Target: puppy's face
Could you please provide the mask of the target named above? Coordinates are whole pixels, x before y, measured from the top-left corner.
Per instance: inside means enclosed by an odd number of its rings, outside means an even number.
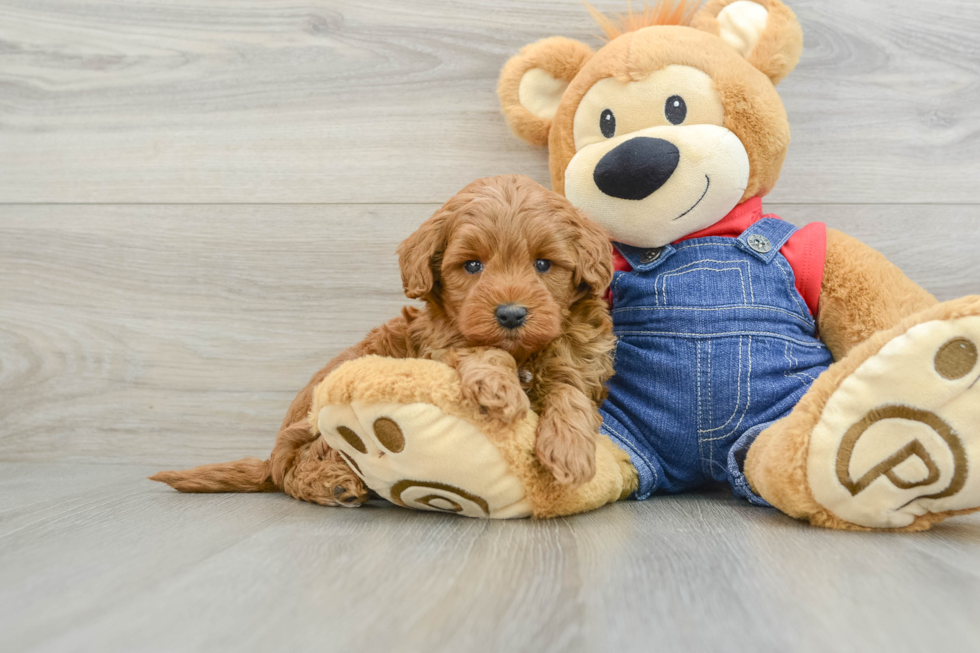
[[[445,314],[470,346],[496,346],[517,355],[536,352],[561,335],[576,301],[603,293],[612,276],[611,251],[607,234],[597,225],[589,221],[566,200],[523,176],[504,176],[475,181],[444,206],[399,248],[406,294],[426,299]]]
[[[443,306],[447,315],[455,321],[460,331],[470,343],[496,346],[509,351],[535,351],[560,336],[563,321],[576,291],[573,281],[576,259],[574,248],[569,239],[549,228],[551,220],[539,210],[477,201],[471,205],[471,211],[460,216],[449,238],[440,266]]]

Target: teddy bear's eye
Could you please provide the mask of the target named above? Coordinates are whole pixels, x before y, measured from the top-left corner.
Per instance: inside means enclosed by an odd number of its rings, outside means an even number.
[[[600,116],[600,130],[604,137],[611,138],[615,135],[616,129],[616,120],[613,112],[609,109],[605,109]]]
[[[667,99],[665,106],[665,115],[669,122],[675,125],[683,123],[686,118],[687,112],[687,107],[685,102],[682,97],[675,95]]]

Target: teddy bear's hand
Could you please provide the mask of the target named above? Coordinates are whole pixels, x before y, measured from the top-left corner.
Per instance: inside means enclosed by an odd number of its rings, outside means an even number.
[[[504,425],[510,425],[524,418],[530,408],[530,401],[520,385],[516,363],[511,355],[501,350],[489,348],[479,348],[454,351],[449,360],[458,372],[464,397],[480,408],[481,413]]]
[[[541,463],[550,470],[559,483],[572,487],[584,484],[594,477],[596,470],[596,440],[599,424],[599,418],[593,405],[581,391],[566,385],[558,385],[550,394],[541,416],[537,431],[536,454]]]

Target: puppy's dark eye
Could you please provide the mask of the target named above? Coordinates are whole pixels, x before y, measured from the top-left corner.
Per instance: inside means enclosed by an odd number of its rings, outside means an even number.
[[[470,261],[466,261],[463,266],[466,272],[470,274],[477,274],[483,270],[483,265],[480,261],[472,260]]]
[[[552,266],[552,262],[550,260],[542,259],[537,259],[535,262],[535,269],[540,273],[544,273],[550,270]]]
[[[665,115],[669,122],[675,125],[683,123],[686,118],[687,112],[687,107],[685,102],[682,97],[676,95],[669,97],[665,104]]]
[[[600,130],[604,137],[611,138],[616,134],[616,120],[613,113],[610,109],[606,109],[601,113],[600,120]]]

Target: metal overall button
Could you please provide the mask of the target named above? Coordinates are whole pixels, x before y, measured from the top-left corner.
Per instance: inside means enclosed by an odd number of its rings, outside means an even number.
[[[652,263],[658,260],[661,256],[663,251],[663,246],[658,248],[650,249],[643,252],[640,258],[641,263],[645,265]]]
[[[747,243],[751,249],[761,254],[767,254],[772,248],[772,242],[766,237],[759,234],[752,234],[747,239]]]

